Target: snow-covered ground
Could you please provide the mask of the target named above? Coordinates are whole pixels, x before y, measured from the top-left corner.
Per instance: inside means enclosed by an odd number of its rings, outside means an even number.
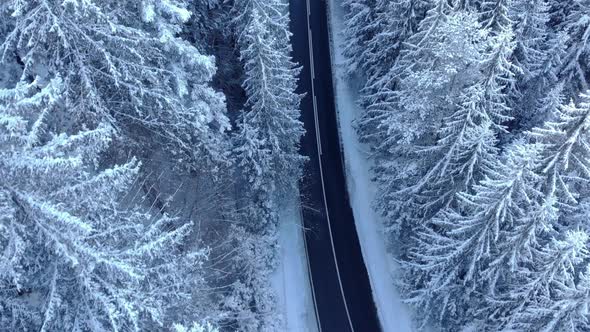
[[[342,37],[340,33],[343,29],[343,11],[338,0],[329,0],[329,9],[332,45],[332,59],[334,75],[334,85],[337,111],[339,120],[340,133],[343,147],[347,177],[347,184],[363,255],[367,267],[380,320],[385,332],[399,332],[412,331],[412,325],[409,310],[401,301],[393,281],[396,274],[396,264],[391,255],[387,252],[385,239],[381,220],[371,207],[376,193],[375,185],[370,180],[370,162],[367,158],[366,148],[359,142],[353,127],[353,121],[361,111],[356,103],[357,93],[345,76],[342,64],[344,59],[341,51]]]
[[[318,332],[310,284],[303,232],[299,198],[295,196],[291,201],[286,203],[286,207],[281,210],[279,236],[280,253],[281,263],[273,275],[272,280],[273,287],[277,294],[279,307],[277,311],[282,314],[286,332]]]

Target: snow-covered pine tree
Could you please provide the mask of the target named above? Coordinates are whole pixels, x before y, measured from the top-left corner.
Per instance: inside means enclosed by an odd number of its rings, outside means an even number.
[[[0,327],[16,331],[36,330],[41,331],[75,330],[84,331],[139,331],[161,326],[168,314],[192,317],[199,313],[191,293],[200,286],[199,266],[206,256],[206,251],[191,252],[183,248],[183,241],[191,230],[191,225],[139,206],[125,197],[137,177],[139,163],[135,161],[105,169],[96,168],[100,155],[108,147],[115,130],[106,124],[69,133],[60,130],[60,120],[66,117],[67,84],[58,77],[48,81],[40,77],[31,82],[21,81],[14,87],[0,90],[0,193],[0,284],[3,292],[0,298]]]
[[[537,156],[530,156],[531,162],[535,163],[534,169],[535,175],[529,178],[529,186],[535,188],[519,206],[524,212],[502,234],[496,257],[482,275],[484,279],[490,280],[489,312],[503,326],[514,324],[519,330],[529,323],[538,327],[548,324],[549,318],[540,313],[555,309],[554,305],[566,303],[563,296],[570,296],[577,287],[574,282],[577,271],[577,264],[561,262],[561,259],[570,259],[567,253],[572,251],[584,253],[588,235],[577,230],[585,228],[585,221],[581,224],[576,221],[576,214],[584,213],[578,203],[580,197],[588,197],[588,191],[583,188],[590,175],[588,170],[590,152],[587,148],[588,107],[587,96],[582,95],[579,105],[561,106],[554,108],[549,121],[541,128],[534,129],[531,134],[536,143],[527,143],[522,146],[535,146],[539,148]],[[564,233],[568,234],[564,240],[558,240]],[[567,255],[561,257],[562,248]],[[559,292],[561,286],[565,289]]]
[[[451,8],[445,0],[433,0],[432,7],[427,11],[426,16],[419,24],[418,31],[405,42],[400,54],[393,67],[389,68],[378,83],[373,83],[364,93],[362,103],[367,110],[357,122],[357,130],[361,141],[383,146],[376,149],[385,152],[390,144],[384,142],[400,140],[398,135],[407,136],[406,141],[412,141],[415,136],[419,136],[418,129],[425,129],[421,121],[413,121],[418,117],[423,118],[433,106],[434,100],[427,100],[426,96],[439,85],[438,78],[430,81],[426,79],[420,80],[420,74],[438,70],[432,65],[438,55],[445,56],[430,50],[435,47],[445,47],[440,43],[445,34],[440,26],[447,21]],[[479,36],[476,32],[474,37],[469,36],[462,42],[475,40]],[[473,26],[465,22],[466,29],[474,33]],[[408,111],[403,110],[404,105],[412,109]],[[401,119],[405,117],[411,117],[410,121]],[[461,43],[460,38],[451,42]],[[403,96],[407,101],[400,100]],[[410,86],[404,89],[403,85]],[[448,74],[443,76],[448,79]]]
[[[451,8],[445,0],[433,0],[430,8],[427,12],[425,18],[420,22],[417,32],[410,36],[392,68],[384,68],[387,72],[383,74],[379,82],[371,82],[370,88],[366,90],[363,96],[362,104],[366,107],[367,111],[357,123],[359,136],[362,141],[378,144],[382,143],[384,139],[393,139],[395,135],[403,131],[408,135],[414,135],[414,127],[420,128],[421,124],[414,122],[409,123],[413,129],[407,130],[408,120],[398,124],[402,131],[392,128],[387,128],[388,125],[396,125],[397,121],[389,121],[390,117],[402,116],[403,113],[408,113],[410,117],[413,112],[403,112],[396,110],[401,108],[398,104],[399,94],[403,96],[408,94],[398,93],[396,90],[401,89],[397,84],[403,84],[408,79],[419,80],[413,84],[420,84],[418,73],[437,68],[431,68],[434,56],[430,49],[434,45],[439,44],[443,34],[440,24],[447,21]],[[421,107],[420,103],[406,103],[411,107]],[[417,94],[416,98],[420,98],[420,91],[415,89],[413,94]],[[392,134],[388,137],[382,136],[384,131]],[[428,102],[424,107],[428,108],[432,102]],[[427,94],[432,88],[424,90]],[[428,84],[428,80],[424,80],[423,84]],[[420,115],[424,114],[423,110]]]
[[[500,254],[499,248],[502,243],[502,232],[526,214],[526,207],[537,198],[538,194],[534,187],[537,147],[527,145],[515,144],[506,150],[503,162],[496,162],[479,184],[473,186],[473,194],[463,192],[458,194],[458,199],[461,204],[461,209],[447,208],[438,213],[417,236],[418,244],[411,250],[408,275],[420,275],[416,291],[409,293],[420,309],[430,313],[428,319],[433,319],[443,325],[446,320],[457,320],[454,324],[462,324],[475,318],[485,320],[486,315],[481,308],[486,296],[484,291],[495,284],[500,276],[483,273],[493,259]],[[413,281],[408,277],[408,283]]]
[[[585,93],[590,87],[587,78],[590,54],[590,2],[586,0],[575,1],[568,7],[569,12],[560,26],[569,35],[566,51],[560,73],[561,79],[568,84],[566,91],[568,98],[574,98],[580,93]]]
[[[515,48],[513,58],[515,65],[519,67],[522,71],[522,80],[527,81],[534,77],[539,76],[540,72],[544,70],[543,65],[546,57],[545,52],[545,45],[547,41],[549,14],[549,6],[546,0],[513,0],[510,10],[512,18],[514,22]]]
[[[522,70],[510,61],[515,47],[514,36],[510,29],[508,29],[491,39],[491,49],[485,60],[481,63],[482,79],[481,83],[486,95],[488,112],[495,124],[499,125],[511,119],[512,111],[509,106],[508,99],[507,90],[515,84],[515,75]],[[504,131],[504,128],[497,126],[498,131]]]
[[[458,193],[466,190],[492,170],[497,153],[493,119],[488,115],[486,93],[479,84],[467,89],[461,97],[458,108],[453,114],[442,120],[443,125],[440,129],[440,136],[435,146],[419,151],[425,155],[434,156],[434,162],[422,179],[412,189],[414,194],[418,196],[423,216],[427,218],[434,215],[442,208],[448,207]]]
[[[258,19],[275,38],[275,43],[279,43],[284,47],[286,52],[290,51],[290,41],[291,33],[289,29],[289,18],[288,1],[282,0],[233,0],[233,6],[232,11],[234,14],[233,23],[235,33],[240,44],[240,49],[244,49],[248,44],[246,33],[254,18],[254,10],[259,14]]]
[[[590,178],[590,151],[589,147],[590,111],[590,95],[581,94],[577,103],[571,102],[567,105],[557,109],[551,121],[546,122],[543,127],[533,129],[531,135],[534,139],[544,146],[539,174],[544,177],[543,192],[546,200],[555,199],[563,209],[577,204],[580,193],[589,194],[582,184]]]
[[[7,62],[16,57],[16,61],[23,64],[23,77],[33,77],[45,71],[62,76],[65,94],[63,99],[70,111],[68,121],[74,129],[82,123],[99,122],[106,117],[125,137],[142,142],[144,149],[151,144],[169,146],[168,151],[183,159],[193,161],[223,161],[226,157],[223,132],[230,127],[225,114],[225,98],[208,85],[216,69],[213,58],[202,54],[194,47],[176,36],[191,14],[186,8],[186,0],[152,0],[134,1],[106,0],[101,2],[76,0],[58,1],[30,1],[8,0],[10,11],[2,12],[2,19],[10,29],[0,45],[0,60]]]
[[[452,93],[454,76],[465,75],[466,80],[472,71],[466,70],[466,63],[471,61],[470,57],[475,57],[483,35],[479,33],[479,28],[472,15],[459,13],[449,22],[449,16],[452,9],[445,0],[434,0],[425,17],[420,23],[417,32],[406,41],[394,66],[388,69],[378,85],[374,85],[364,93],[362,102],[368,109],[357,123],[360,140],[380,145],[377,150],[385,151],[390,142],[402,140],[405,144],[416,140],[426,133],[430,125],[440,119],[444,112],[432,112],[439,107],[445,109],[447,104],[441,96],[447,93]],[[439,66],[433,65],[438,61],[443,63]],[[459,29],[458,25],[463,25],[463,30]]]
[[[242,52],[245,71],[244,89],[247,95],[246,110],[241,120],[242,126],[238,141],[244,142],[239,158],[251,183],[255,184],[255,190],[264,190],[272,193],[292,187],[298,179],[304,158],[299,154],[299,142],[304,132],[303,125],[299,118],[299,107],[301,96],[295,93],[297,82],[296,77],[300,70],[293,62],[285,50],[278,47],[275,35],[269,31],[262,18],[263,14],[254,9],[252,19],[244,34],[244,41],[247,46]]]
[[[565,100],[563,91],[564,89],[564,84],[560,82],[555,85],[552,89],[549,89],[543,97],[536,100],[533,110],[530,114],[526,115],[522,114],[518,114],[520,117],[522,122],[526,122],[525,126],[532,129],[532,128],[541,127],[545,121],[555,120],[552,117],[558,114],[557,110],[564,104]]]
[[[529,130],[547,120],[548,113],[545,112],[542,105],[548,105],[552,103],[549,99],[557,97],[556,92],[563,96],[564,86],[563,82],[559,82],[559,73],[565,52],[565,45],[567,41],[567,35],[561,32],[547,34],[545,42],[541,46],[540,63],[534,66],[538,70],[531,70],[531,65],[524,64],[523,70],[521,75],[517,75],[517,83],[513,85],[510,92],[511,102],[515,118],[521,129]],[[549,104],[545,104],[546,100]]]
[[[509,119],[510,109],[507,104],[505,89],[513,81],[514,67],[509,61],[514,46],[511,33],[508,29],[489,39],[489,48],[480,54],[477,63],[478,75],[472,83],[463,88],[459,96],[454,99],[456,106],[451,114],[443,119],[435,141],[417,152],[422,153],[422,162],[427,161],[424,171],[414,184],[402,191],[413,197],[415,204],[412,208],[421,212],[414,215],[427,224],[424,228],[415,228],[418,233],[415,243],[409,245],[410,254],[406,272],[408,276],[418,274],[415,282],[408,277],[406,283],[411,285],[409,295],[425,312],[433,312],[427,319],[438,321],[443,326],[459,326],[477,315],[473,310],[483,301],[480,288],[486,281],[479,278],[497,243],[503,224],[511,222],[515,214],[512,193],[519,196],[525,189],[524,180],[514,179],[522,174],[507,173],[508,168],[515,172],[519,165],[526,165],[526,158],[518,156],[524,152],[509,154],[505,157],[510,167],[498,162],[497,134],[506,131],[502,123]],[[472,308],[466,303],[473,303]]]
[[[425,228],[415,227],[400,242],[406,277],[403,281],[408,301],[418,306],[424,319],[436,322],[448,330],[455,331],[468,324],[479,330],[520,330],[575,331],[588,329],[588,274],[582,273],[588,262],[588,214],[590,210],[590,162],[587,138],[589,96],[578,94],[587,89],[590,2],[583,0],[474,0],[441,1],[431,0],[425,17],[411,38],[403,37],[400,51],[397,32],[404,31],[405,23],[393,33],[386,27],[395,25],[399,17],[387,14],[408,4],[403,1],[377,2],[372,11],[357,10],[353,21],[371,14],[371,23],[354,30],[356,55],[364,56],[362,71],[370,77],[362,92],[361,104],[368,110],[357,123],[360,138],[374,149],[375,169],[381,192],[377,205],[395,232],[405,220],[426,220]],[[482,26],[473,29],[467,18],[457,26],[471,32],[465,36],[452,27],[458,16],[475,12]],[[514,142],[507,144],[519,132],[545,122],[545,126]],[[575,100],[568,106],[561,107],[565,98]],[[370,33],[360,33],[362,28],[370,29]],[[470,44],[479,37],[479,45]]]
[[[554,85],[555,81],[549,83],[544,81],[548,78],[540,76],[546,72],[555,72],[558,68],[547,68],[546,65],[560,65],[546,62],[547,56],[549,32],[548,28],[549,16],[549,6],[546,0],[514,0],[510,9],[510,16],[514,23],[515,47],[512,59],[513,63],[522,70],[517,74],[517,83],[512,85],[509,93],[511,106],[519,113],[524,114],[526,119],[532,111],[531,102],[539,98],[538,94],[546,92],[547,86],[542,83]]]
[[[401,58],[397,70],[402,70],[401,74],[407,74],[405,70],[412,70],[411,68],[416,62],[422,66],[432,66],[433,52],[429,49],[433,44],[438,42],[442,33],[440,25],[446,22],[453,9],[450,5],[448,1],[442,0],[430,0],[430,4],[427,5],[427,10],[424,18],[420,21],[416,32],[405,42],[405,46],[400,57]],[[433,34],[436,30],[437,34]]]
[[[377,0],[375,7],[375,35],[367,42],[366,49],[363,54],[365,58],[361,63],[363,67],[363,75],[366,79],[362,92],[362,96],[368,96],[367,100],[361,100],[362,105],[366,108],[372,104],[375,96],[381,90],[385,88],[392,88],[397,81],[395,78],[398,73],[393,68],[406,40],[417,32],[419,24],[432,2],[428,0],[405,0],[399,1]]]
[[[442,126],[438,130],[439,134],[435,143],[417,152],[430,157],[423,160],[431,163],[425,168],[426,172],[416,184],[409,188],[408,192],[417,197],[423,218],[433,216],[441,209],[451,206],[456,194],[467,190],[492,170],[496,156],[496,134],[505,130],[502,124],[509,119],[510,109],[507,103],[505,89],[514,79],[513,65],[508,61],[514,46],[510,32],[506,31],[491,39],[492,45],[489,54],[485,54],[478,64],[481,75],[474,84],[464,89],[456,99],[457,106],[453,113],[442,119]]]
[[[481,19],[483,27],[491,29],[493,34],[499,34],[510,29],[513,23],[510,18],[509,11],[512,0],[482,0],[480,6]]]
[[[299,154],[299,144],[304,131],[299,108],[301,96],[296,93],[297,79],[300,70],[291,58],[288,4],[287,0],[235,0],[234,5],[235,13],[234,28],[244,69],[242,86],[246,94],[245,110],[238,119],[239,130],[234,137],[234,153],[242,182],[238,185],[243,189],[241,196],[245,197],[240,207],[241,224],[236,226],[234,232],[246,234],[248,241],[235,237],[241,250],[240,259],[245,269],[238,271],[240,281],[232,286],[226,306],[238,314],[233,322],[240,331],[280,330],[280,322],[274,317],[273,295],[270,289],[268,272],[274,268],[277,261],[276,253],[278,212],[283,194],[295,190],[305,158]]]
[[[379,176],[385,192],[379,208],[386,213],[397,213],[401,208],[398,203],[413,205],[423,189],[436,177],[437,170],[433,170],[426,181],[419,183],[421,178],[440,160],[443,148],[422,148],[436,145],[436,136],[431,133],[441,130],[445,118],[449,117],[455,112],[456,104],[465,86],[476,82],[480,74],[478,68],[486,43],[487,34],[481,32],[481,28],[474,15],[460,12],[447,15],[443,11],[450,9],[443,0],[439,6],[429,11],[429,24],[422,26],[419,32],[408,41],[409,50],[401,55],[402,61],[408,63],[407,71],[400,76],[398,87],[394,90],[387,88],[382,90],[358,124],[359,133],[364,141],[373,142],[379,159],[375,170]],[[402,214],[425,210],[413,206],[405,210]],[[474,139],[477,134],[471,129],[468,134]],[[425,152],[417,158],[417,151]],[[409,43],[415,40],[416,48]],[[457,123],[446,123],[452,126]],[[410,54],[415,56],[412,61]]]
[[[377,34],[384,30],[383,23],[379,21],[377,17],[379,9],[384,9],[376,7],[378,0],[344,0],[341,5],[345,8],[346,13],[344,18],[345,22],[345,28],[343,32],[345,39],[343,46],[343,53],[346,58],[346,67],[349,74],[356,74],[364,77],[367,71],[373,70],[370,64],[370,58],[376,56],[370,53],[377,51],[371,48],[370,45]]]
[[[590,280],[588,274],[590,270],[587,265],[587,261],[590,256],[588,245],[589,236],[583,231],[566,231],[562,240],[553,239],[545,246],[541,247],[534,252],[535,264],[529,268],[523,268],[520,274],[523,280],[519,283],[509,284],[510,296],[514,298],[519,305],[518,309],[510,312],[509,328],[517,330],[535,330],[547,332],[554,331],[567,331],[571,332],[587,330],[590,326],[588,318],[588,308],[590,304]],[[586,266],[585,272],[580,271]]]
[[[539,91],[547,91],[556,87],[556,85],[560,84],[559,79],[559,70],[563,62],[563,59],[566,53],[566,45],[569,38],[566,33],[560,31],[556,33],[550,33],[547,37],[546,46],[543,48],[544,52],[544,58],[542,63],[540,66],[541,70],[537,75],[538,85],[540,86]],[[544,96],[543,92],[538,95]]]

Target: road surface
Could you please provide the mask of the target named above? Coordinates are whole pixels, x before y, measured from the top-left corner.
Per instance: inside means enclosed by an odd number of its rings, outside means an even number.
[[[316,313],[320,332],[377,332],[381,330],[375,307],[368,275],[364,264],[347,191],[334,101],[331,65],[326,0],[290,0],[291,25],[294,60],[304,67],[300,76],[299,93],[307,93],[302,102],[302,117],[307,133],[302,142],[302,152],[310,158],[301,185],[304,224],[307,230],[305,237]]]

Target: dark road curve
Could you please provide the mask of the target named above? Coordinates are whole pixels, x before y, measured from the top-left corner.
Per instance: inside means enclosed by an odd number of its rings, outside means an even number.
[[[302,117],[307,132],[302,141],[302,153],[309,157],[301,187],[304,226],[308,230],[305,235],[315,305],[321,332],[378,332],[382,330],[377,315],[367,272],[363,259],[347,191],[334,100],[326,0],[290,0],[291,28],[294,60],[302,66],[298,92],[307,94],[302,101]],[[314,113],[314,91],[317,106]],[[309,34],[313,34],[311,44]],[[307,32],[309,23],[311,33]],[[312,74],[315,79],[312,83]]]

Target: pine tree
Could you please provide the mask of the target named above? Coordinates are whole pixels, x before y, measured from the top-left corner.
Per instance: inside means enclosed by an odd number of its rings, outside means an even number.
[[[187,21],[191,15],[184,1],[170,0],[123,1],[107,0],[99,3],[79,0],[57,1],[28,1],[10,0],[8,5],[11,10],[2,14],[10,29],[0,46],[1,61],[8,62],[15,60],[23,64],[22,77],[34,77],[44,71],[61,76],[66,94],[64,98],[70,110],[69,121],[73,129],[90,122],[98,123],[106,119],[129,139],[140,141],[145,147],[155,143],[165,147],[179,159],[189,160],[193,163],[226,161],[223,132],[229,128],[229,122],[225,115],[224,97],[208,86],[216,70],[213,58],[199,53],[196,48],[176,36],[181,30],[181,24]]]
[[[511,104],[513,108],[515,117],[523,129],[529,130],[547,119],[548,113],[544,111],[545,105],[548,107],[556,100],[558,90],[561,96],[564,92],[564,86],[563,82],[559,82],[559,71],[561,67],[567,40],[567,36],[561,32],[556,34],[548,34],[546,42],[542,45],[540,63],[534,66],[537,70],[531,71],[531,65],[523,65],[522,75],[518,75],[518,81],[512,88],[510,97],[512,98]]]
[[[417,32],[407,40],[394,67],[390,68],[381,81],[373,87],[374,93],[366,93],[363,97],[363,105],[367,105],[367,111],[358,123],[358,129],[361,140],[369,142],[383,142],[380,132],[391,133],[384,139],[397,140],[396,135],[406,136],[405,141],[412,141],[426,129],[422,122],[416,119],[426,119],[441,101],[436,97],[440,92],[450,88],[454,76],[471,60],[468,56],[474,56],[469,52],[477,49],[478,39],[482,37],[477,32],[476,22],[468,15],[457,15],[449,22],[450,6],[444,1],[436,1],[434,6],[427,13],[425,19],[421,21]],[[458,56],[462,48],[467,49],[467,56]],[[445,41],[447,31],[452,37],[450,41]],[[440,66],[432,66],[437,61],[445,62]],[[464,30],[459,29],[460,24],[464,26]],[[449,51],[450,55],[445,55],[444,51]]]
[[[420,152],[426,155],[434,155],[436,161],[424,176],[411,190],[417,195],[425,217],[434,215],[438,210],[449,206],[454,199],[456,194],[469,188],[480,179],[490,172],[497,154],[495,133],[493,127],[493,121],[487,112],[485,91],[478,86],[467,89],[461,99],[460,104],[456,112],[443,120],[444,125],[440,130],[441,135],[436,145]]]
[[[590,292],[588,275],[589,269],[577,276],[578,267],[590,257],[587,245],[589,237],[584,231],[568,231],[565,235],[563,240],[554,240],[545,248],[539,249],[536,253],[536,264],[532,270],[526,270],[522,272],[524,281],[513,286],[512,295],[520,305],[519,310],[514,312],[514,316],[510,323],[510,327],[514,329],[549,331],[581,331],[589,328],[588,313],[589,298]]]
[[[240,205],[241,224],[237,226],[235,232],[243,232],[249,240],[245,241],[240,237],[235,238],[241,251],[238,274],[239,282],[233,285],[226,305],[231,311],[239,313],[235,323],[235,328],[243,331],[280,330],[274,315],[274,295],[271,291],[269,271],[275,268],[277,261],[276,253],[278,220],[278,213],[283,195],[296,189],[305,158],[299,154],[299,142],[304,133],[303,124],[299,119],[301,95],[295,93],[300,68],[292,61],[287,3],[283,0],[264,1],[252,0],[239,0],[234,5],[234,9],[243,8],[234,21],[240,54],[244,69],[242,86],[247,98],[244,111],[238,118],[238,131],[234,137],[234,155],[237,161],[239,178],[245,181],[239,185],[245,189],[241,194],[245,199]]]
[[[510,61],[515,47],[514,36],[510,29],[501,33],[497,36],[491,39],[491,50],[481,65],[482,77],[481,83],[486,94],[487,106],[488,113],[496,125],[496,128],[500,131],[506,130],[500,126],[501,124],[512,119],[512,111],[509,104],[507,90],[515,84],[515,75],[522,70]]]
[[[587,80],[588,57],[590,56],[590,2],[584,0],[576,1],[571,5],[570,10],[562,25],[564,30],[569,36],[566,53],[564,57],[560,75],[564,82],[568,82],[568,97],[574,97],[581,93],[586,92],[590,87]]]
[[[419,274],[415,281],[406,281],[410,286],[409,297],[420,309],[430,313],[426,319],[437,321],[441,326],[461,326],[473,317],[486,318],[486,313],[477,313],[484,301],[481,290],[497,281],[482,275],[489,263],[496,257],[502,231],[525,214],[521,200],[534,196],[535,191],[527,179],[535,176],[528,157],[534,154],[534,150],[521,149],[517,146],[507,150],[504,164],[498,161],[497,135],[507,131],[503,123],[510,119],[511,110],[508,104],[506,92],[507,88],[514,80],[515,66],[509,62],[514,46],[511,33],[508,29],[487,40],[490,48],[482,50],[476,63],[478,71],[471,84],[463,88],[455,100],[456,106],[453,113],[443,119],[435,142],[418,151],[428,163],[422,176],[413,185],[400,192],[412,195],[416,204],[412,208],[421,212],[416,216],[427,225],[423,228],[417,227],[418,235],[415,242],[409,244],[409,259],[406,272],[408,276]]]
[[[268,30],[264,24],[258,11],[254,10],[252,20],[246,31],[244,37],[248,47],[242,51],[242,59],[245,69],[244,88],[248,97],[246,105],[247,111],[243,116],[242,133],[239,139],[245,142],[249,147],[244,149],[240,157],[251,176],[251,181],[259,180],[276,182],[273,186],[265,189],[273,192],[279,188],[285,189],[293,186],[289,182],[298,179],[303,159],[299,154],[299,141],[304,132],[303,125],[299,119],[299,105],[301,96],[294,92],[297,84],[296,78],[299,70],[284,51],[277,48],[275,37]],[[253,153],[257,154],[255,158],[251,157]]]
[[[0,176],[4,179],[0,185],[0,279],[3,291],[0,301],[0,325],[11,330],[79,330],[90,331],[121,330],[136,331],[149,329],[162,324],[165,317],[173,312],[191,316],[198,313],[190,295],[201,279],[195,273],[206,256],[206,251],[189,252],[181,246],[190,231],[191,225],[139,206],[136,202],[123,200],[137,177],[140,165],[133,159],[125,164],[105,169],[97,167],[100,156],[112,140],[114,128],[104,124],[70,133],[59,131],[59,119],[68,114],[64,106],[67,85],[58,77],[48,81],[41,76],[30,83],[20,81],[14,88],[0,89]]]
[[[509,61],[513,46],[510,34],[505,32],[492,39],[492,50],[479,62],[480,76],[477,82],[463,91],[457,98],[457,108],[452,114],[442,120],[443,125],[439,130],[439,136],[435,144],[418,151],[424,155],[433,156],[427,159],[432,163],[426,167],[426,171],[419,181],[407,191],[417,196],[424,217],[434,216],[439,209],[451,206],[456,194],[467,190],[491,171],[496,157],[496,133],[505,131],[504,122],[510,119],[510,109],[507,103],[505,89],[514,80],[513,66]]]
[[[578,202],[581,193],[584,198],[589,194],[578,185],[587,181],[589,174],[586,170],[590,151],[586,148],[587,132],[587,115],[588,111],[587,96],[581,95],[581,103],[552,109],[554,113],[542,128],[534,129],[531,134],[536,143],[540,148],[534,167],[535,176],[529,180],[531,186],[535,188],[536,198],[527,200],[519,206],[525,213],[513,223],[513,226],[505,230],[497,258],[491,263],[484,276],[494,281],[490,305],[498,318],[515,328],[522,329],[563,324],[557,320],[552,321],[545,314],[554,310],[556,305],[568,303],[568,299],[562,297],[574,293],[576,286],[574,282],[578,264],[582,261],[572,263],[580,253],[585,256],[587,235],[578,231],[565,231],[583,227],[574,221],[576,213],[583,213]],[[561,233],[567,233],[566,240],[556,240]]]
[[[360,139],[371,147],[375,164],[373,171],[381,192],[375,206],[385,217],[387,231],[393,233],[391,245],[398,249],[403,270],[402,291],[407,301],[421,312],[422,322],[450,331],[461,330],[468,325],[476,330],[555,331],[584,331],[590,329],[588,290],[589,281],[588,218],[590,211],[590,143],[588,137],[590,98],[585,92],[588,88],[588,38],[590,34],[590,3],[586,0],[554,0],[358,1],[348,0],[347,5],[347,68],[364,79],[360,103],[366,110],[356,122]]]
[[[377,18],[377,0],[345,0],[342,4],[346,11],[345,19],[345,29],[343,33],[346,39],[343,50],[343,54],[347,58],[346,67],[349,74],[356,74],[365,75],[363,72],[367,70],[372,70],[369,60],[373,55],[370,45],[377,34],[384,30]]]
[[[433,25],[425,25],[420,29],[434,29],[426,35],[421,30],[409,40],[422,40],[423,44],[401,55],[401,60],[409,66],[407,72],[400,75],[399,84],[396,90],[384,89],[374,96],[375,100],[359,123],[359,134],[364,141],[374,142],[379,161],[376,168],[384,187],[384,201],[380,203],[380,209],[386,213],[400,211],[401,205],[410,204],[404,213],[418,210],[427,214],[426,210],[413,206],[415,195],[423,202],[423,190],[435,180],[442,169],[434,165],[440,161],[447,148],[454,144],[451,136],[460,131],[459,117],[470,122],[472,114],[466,104],[462,113],[456,109],[464,86],[475,83],[480,75],[477,65],[481,62],[487,35],[480,33],[480,26],[474,16],[470,14],[458,13],[447,16],[439,11],[449,7],[440,7],[438,11],[434,9],[429,12],[432,16],[428,19]],[[470,137],[464,141],[462,135],[459,139],[465,146],[477,142],[489,142],[489,130],[485,128],[486,124],[478,122],[463,132]],[[440,131],[444,140],[439,147],[435,144],[438,139],[431,131]],[[452,149],[448,155],[450,159],[454,159],[453,153],[459,150]],[[444,123],[454,128],[441,129]],[[473,127],[481,125],[485,126],[477,130]],[[437,20],[436,15],[445,15]],[[411,59],[410,53],[416,57]],[[481,90],[475,89],[473,93]]]
[[[431,317],[438,317],[441,323],[446,315],[453,317],[460,310],[459,318],[465,320],[475,314],[473,308],[469,309],[467,303],[481,305],[483,298],[478,294],[490,284],[494,284],[499,276],[484,273],[489,264],[499,252],[502,233],[526,214],[526,206],[537,197],[537,192],[531,185],[531,179],[537,178],[534,172],[537,149],[531,146],[517,144],[510,147],[504,156],[505,162],[497,164],[481,182],[473,187],[474,194],[463,192],[458,194],[458,198],[462,205],[461,209],[448,208],[438,213],[424,230],[418,233],[418,245],[412,249],[410,268],[424,275],[417,280],[427,280],[422,288],[415,292],[418,296],[414,300],[427,312],[432,312]]]
[[[534,77],[538,76],[543,69],[542,65],[546,58],[544,46],[547,41],[548,33],[547,25],[549,21],[549,7],[546,0],[514,0],[511,9],[514,24],[515,44],[516,44],[513,58],[516,64],[522,71],[523,80],[527,81]]]
[[[289,21],[288,2],[283,0],[234,0],[234,5],[232,11],[234,14],[233,22],[238,41],[241,43],[240,50],[248,46],[248,38],[246,33],[249,26],[253,25],[254,16],[254,12],[258,13],[258,20],[265,26],[269,33],[274,35],[275,42],[286,48],[290,48],[289,40],[291,36],[289,29]]]
[[[481,3],[481,7],[480,9],[482,24],[485,28],[491,29],[493,33],[499,34],[505,32],[510,29],[513,22],[510,18],[509,14],[509,10],[511,5],[512,0],[483,0]]]
[[[429,75],[436,70],[432,65],[436,57],[430,49],[436,46],[442,49],[441,40],[446,35],[440,25],[446,24],[451,7],[450,8],[445,0],[433,2],[433,7],[426,13],[426,17],[421,21],[417,32],[406,41],[394,67],[384,69],[388,71],[378,82],[374,82],[364,93],[362,103],[367,108],[366,112],[358,122],[358,130],[361,141],[383,143],[383,139],[394,141],[398,139],[397,135],[405,131],[405,135],[414,136],[417,128],[425,128],[419,121],[402,120],[403,116],[424,117],[427,113],[424,109],[431,109],[432,101],[428,100],[422,104],[427,98],[423,95],[431,92],[437,88],[437,79],[422,79],[420,74]],[[410,108],[424,108],[419,110],[402,111],[399,103],[403,103]],[[456,18],[455,22],[446,27],[451,30],[461,18]],[[399,84],[407,84],[408,90],[412,89],[412,93],[404,93],[406,89]],[[465,23],[469,32],[474,32],[472,25]],[[408,99],[413,98],[416,100],[401,101],[399,95]],[[477,38],[468,37],[466,44]],[[460,38],[466,36],[459,31]],[[457,43],[461,43],[461,39],[456,39]],[[383,132],[390,133],[386,136]],[[409,140],[414,140],[410,136]]]
[[[590,96],[581,93],[578,104],[571,103],[556,110],[557,114],[553,115],[554,120],[546,122],[545,126],[541,128],[535,128],[530,135],[545,147],[542,155],[540,173],[545,178],[543,188],[546,199],[554,198],[564,207],[578,203],[576,188],[576,184],[584,183],[586,179],[590,178],[590,151],[588,147],[588,131],[590,127]]]
[[[396,81],[393,76],[397,74],[391,69],[396,66],[396,62],[406,40],[417,32],[419,23],[423,18],[431,2],[426,0],[412,1],[408,0],[396,1],[378,0],[375,6],[376,16],[374,25],[376,26],[374,36],[367,42],[366,49],[363,53],[364,58],[357,61],[362,65],[366,82],[361,94],[371,96],[385,87],[390,87],[391,83]],[[370,98],[367,102],[363,102],[364,106],[370,106]]]
[[[541,127],[545,121],[551,121],[554,116],[558,114],[559,107],[560,109],[565,102],[564,91],[564,83],[557,83],[552,89],[548,90],[544,97],[537,99],[534,106],[534,111],[530,114],[527,115],[521,114],[523,120],[529,123],[525,126],[530,128]]]
[[[452,10],[452,8],[446,0],[432,0],[424,19],[419,24],[417,32],[410,37],[406,42],[406,46],[402,53],[399,65],[401,70],[408,70],[413,62],[417,62],[423,65],[429,65],[432,59],[432,55],[430,47],[437,42],[437,38],[440,38],[441,30],[440,25],[445,23]],[[436,35],[431,33],[435,31],[439,33]]]

